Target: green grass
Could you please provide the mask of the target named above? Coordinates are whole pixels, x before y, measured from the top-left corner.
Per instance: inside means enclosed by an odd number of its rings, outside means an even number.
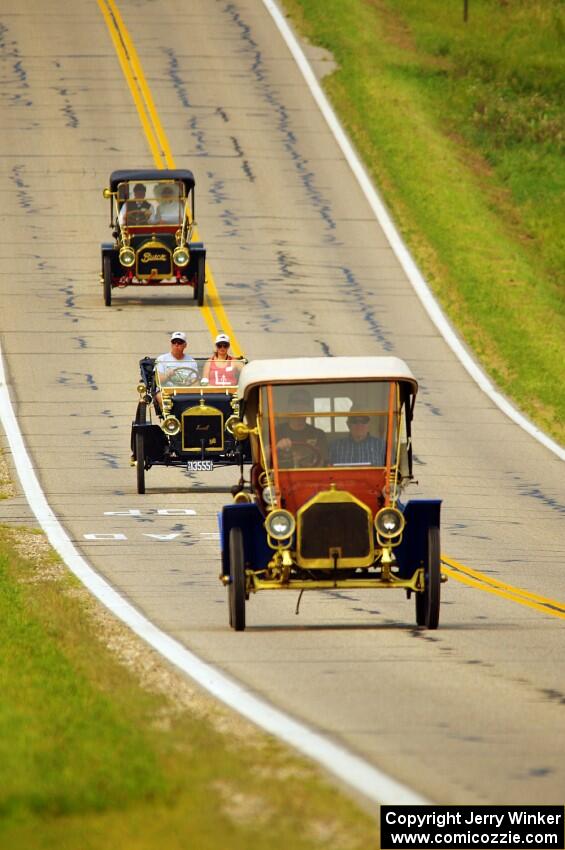
[[[339,68],[322,83],[370,170],[414,256],[451,319],[500,387],[535,421],[559,440],[565,440],[565,288],[561,272],[565,264],[565,160],[563,156],[565,121],[562,107],[565,85],[565,12],[559,0],[512,0],[470,0],[470,20],[463,24],[461,2],[406,0],[284,0],[295,26],[311,41],[331,51]]]
[[[364,850],[377,846],[375,821],[327,781],[311,765],[271,738],[217,705],[153,656],[151,651],[99,607],[58,562],[39,535],[0,527],[0,818],[0,850],[163,850],[250,850],[314,850]],[[127,667],[120,659],[122,654],[135,661]]]

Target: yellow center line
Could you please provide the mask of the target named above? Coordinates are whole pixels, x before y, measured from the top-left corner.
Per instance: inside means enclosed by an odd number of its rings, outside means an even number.
[[[174,160],[166,134],[160,120],[136,50],[114,0],[97,0],[107,25],[125,77],[127,81],[157,168],[176,168]],[[565,605],[556,601],[498,581],[444,556],[442,560],[444,572],[456,580],[469,586],[497,595],[547,614],[565,619]],[[207,262],[206,266],[207,302],[200,310],[213,338],[220,329],[229,334],[235,355],[240,355],[242,351],[232,326],[226,314],[210,267]],[[198,230],[194,227],[194,237],[199,240]]]
[[[157,168],[176,168],[174,160],[166,134],[160,120],[136,50],[114,0],[97,0],[108,28],[121,66],[127,81]],[[238,357],[243,353],[233,328],[223,307],[210,265],[206,262],[206,303],[200,309],[213,339],[220,329],[230,336],[232,352]],[[195,240],[199,242],[198,230],[195,225],[193,232]]]
[[[446,556],[442,556],[442,571],[452,578],[471,587],[500,596],[516,603],[556,617],[565,619],[565,604],[558,601],[505,583],[464,565]]]

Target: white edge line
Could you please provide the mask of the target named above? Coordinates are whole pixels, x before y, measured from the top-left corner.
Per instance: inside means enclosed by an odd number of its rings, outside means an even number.
[[[70,569],[99,601],[159,653],[218,699],[269,733],[282,740],[323,767],[370,800],[385,805],[416,805],[428,802],[359,757],[249,692],[243,686],[200,659],[177,641],[156,627],[97,573],[77,549],[51,508],[40,485],[29,456],[12,405],[0,346],[0,419],[7,437],[18,476],[30,507],[52,546]]]
[[[450,325],[397,230],[386,208],[333,110],[292,30],[274,0],[262,0],[283,37],[328,125],[354,174],[390,245],[426,311],[444,339],[466,370],[486,395],[513,421],[561,459],[565,461],[565,449],[532,423],[511,404],[496,388],[482,369],[469,354]]]

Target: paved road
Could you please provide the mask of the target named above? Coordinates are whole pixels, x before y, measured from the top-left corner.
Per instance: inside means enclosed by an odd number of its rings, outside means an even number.
[[[92,0],[4,1],[0,13],[2,230],[0,280],[1,337],[19,420],[50,502],[89,561],[158,625],[274,703],[335,737],[426,797],[442,802],[561,803],[565,792],[564,744],[563,621],[451,580],[444,588],[441,629],[435,634],[415,630],[413,606],[398,594],[342,592],[307,595],[295,617],[295,594],[260,594],[249,606],[249,630],[237,636],[228,630],[225,591],[220,585],[215,516],[234,477],[226,471],[190,483],[179,470],[151,470],[146,497],[137,496],[129,458],[129,426],[135,407],[138,357],[166,350],[169,331],[186,328],[193,354],[210,351],[210,335],[199,309],[170,290],[117,293],[111,310],[104,307],[98,279],[100,242],[107,238],[107,204],[100,195],[113,168],[155,164],[98,5]],[[393,255],[260,0],[128,0],[119,6],[135,45],[177,166],[192,168],[197,176],[197,217],[225,309],[247,356],[396,354],[407,360],[421,383],[415,426],[418,493],[444,498],[442,552],[492,577],[565,601],[565,498],[562,463],[507,420],[473,384],[430,323]],[[13,516],[9,502],[0,505],[0,516]]]

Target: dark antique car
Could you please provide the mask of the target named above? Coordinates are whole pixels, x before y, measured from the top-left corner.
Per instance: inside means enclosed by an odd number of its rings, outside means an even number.
[[[220,578],[228,590],[230,626],[239,632],[246,627],[246,599],[261,590],[398,589],[415,598],[417,624],[434,630],[438,626],[440,606],[440,500],[415,499],[401,502],[401,490],[412,478],[412,447],[411,424],[418,383],[405,363],[396,357],[334,357],[255,361],[243,368],[238,386],[239,420],[228,425],[238,439],[251,441],[252,463],[249,485],[240,482],[232,504],[224,507],[220,517],[222,568]]]
[[[136,468],[138,493],[145,494],[145,474],[153,466],[178,466],[189,472],[211,472],[216,466],[237,465],[243,470],[243,464],[250,461],[249,440],[236,440],[230,429],[238,410],[236,396],[238,379],[245,360],[235,358],[221,375],[208,371],[209,358],[191,358],[187,360],[175,360],[172,356],[156,358],[146,357],[140,361],[139,401],[131,433],[132,463]]]
[[[114,171],[110,176],[109,188],[104,189],[103,196],[111,200],[110,221],[114,242],[101,244],[102,263],[101,278],[106,306],[111,306],[113,289],[134,286],[170,285],[192,287],[194,300],[202,307],[204,296],[206,252],[203,243],[191,241],[195,222],[194,177],[189,170],[134,169]]]

